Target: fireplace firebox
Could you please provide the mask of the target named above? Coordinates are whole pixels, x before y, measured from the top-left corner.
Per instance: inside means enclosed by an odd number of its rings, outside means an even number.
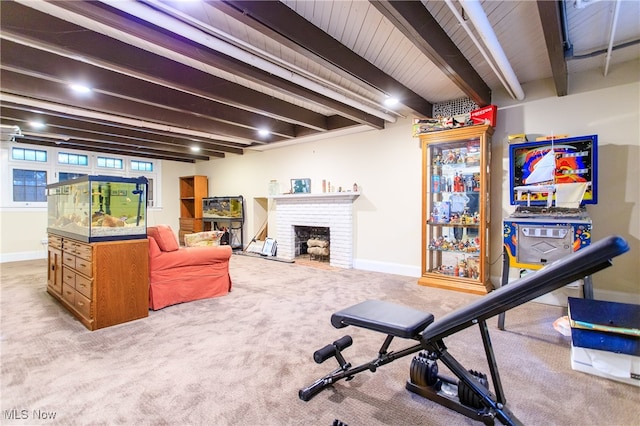
[[[315,260],[329,262],[330,246],[330,227],[302,226],[294,226],[294,233],[295,237],[294,242],[294,252],[296,257],[305,256],[309,256],[310,260]]]

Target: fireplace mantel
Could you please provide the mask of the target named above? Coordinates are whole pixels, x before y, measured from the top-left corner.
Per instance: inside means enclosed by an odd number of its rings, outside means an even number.
[[[277,201],[295,200],[297,202],[307,201],[308,202],[317,202],[328,201],[332,199],[347,200],[355,200],[360,194],[360,192],[332,192],[328,193],[302,193],[290,194],[272,195],[267,198]]]

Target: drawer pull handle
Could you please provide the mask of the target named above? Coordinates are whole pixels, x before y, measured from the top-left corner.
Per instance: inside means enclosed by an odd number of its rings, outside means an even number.
[[[83,307],[84,305],[84,303],[79,301],[78,304],[79,306]]]

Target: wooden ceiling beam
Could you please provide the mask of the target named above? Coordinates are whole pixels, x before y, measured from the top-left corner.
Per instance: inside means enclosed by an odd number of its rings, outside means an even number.
[[[537,4],[551,66],[554,83],[557,96],[566,96],[568,93],[568,74],[565,56],[565,46],[562,29],[561,2],[557,1],[542,0],[538,0]]]
[[[390,21],[407,37],[455,84],[474,101],[481,106],[491,104],[491,90],[430,13],[420,1],[392,0],[370,0],[370,3]]]

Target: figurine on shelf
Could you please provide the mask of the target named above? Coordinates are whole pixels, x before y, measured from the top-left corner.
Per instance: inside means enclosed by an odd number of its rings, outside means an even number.
[[[458,272],[457,276],[462,277],[466,277],[466,272],[467,264],[465,260],[460,260],[457,266]]]
[[[454,192],[464,192],[464,188],[462,180],[462,178],[457,172],[454,178],[453,189]]]
[[[456,162],[456,158],[455,151],[453,150],[449,150],[446,152],[446,156],[444,160],[444,164],[455,164]]]
[[[468,192],[473,192],[475,185],[475,180],[474,180],[472,175],[467,175],[464,179],[465,191]]]
[[[460,219],[460,223],[464,224],[468,224],[469,216],[467,207],[465,207],[465,208]]]
[[[434,193],[439,193],[441,190],[441,176],[437,175],[435,175],[432,177],[433,185],[432,183]]]
[[[476,191],[480,191],[480,173],[475,173],[473,174],[474,186],[473,191],[478,192]]]
[[[440,166],[442,163],[442,156],[440,152],[439,152],[434,156],[433,165],[434,166]]]
[[[469,278],[478,279],[478,276],[477,267],[468,266],[466,272],[466,276]]]

